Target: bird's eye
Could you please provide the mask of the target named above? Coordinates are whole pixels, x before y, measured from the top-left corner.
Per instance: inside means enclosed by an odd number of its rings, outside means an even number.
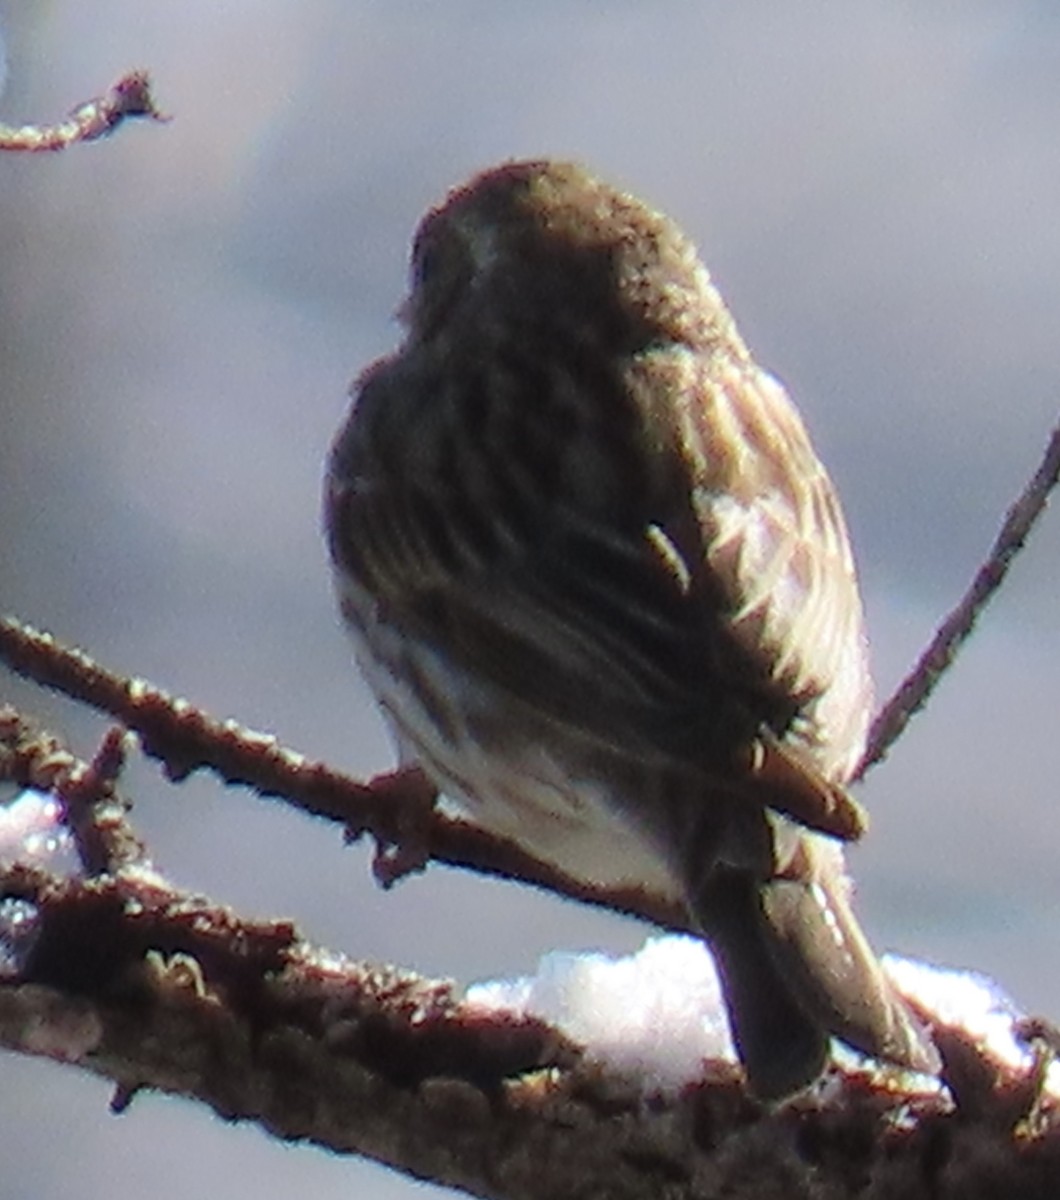
[[[428,221],[421,229],[413,246],[412,259],[412,286],[436,286],[438,281],[458,272],[460,261],[463,257],[458,238],[454,237],[453,231],[439,226],[438,221]]]
[[[412,265],[413,281],[415,286],[419,286],[429,282],[432,277],[437,275],[442,258],[437,239],[426,237],[418,240],[414,249]]]
[[[468,288],[472,275],[472,265],[467,248],[453,230],[427,225],[417,239],[413,249],[411,267],[411,292],[405,311],[406,318],[421,332],[433,330],[450,315]]]

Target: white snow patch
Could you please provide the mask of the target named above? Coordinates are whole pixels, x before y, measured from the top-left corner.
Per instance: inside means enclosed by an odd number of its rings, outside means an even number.
[[[78,874],[80,865],[71,833],[64,823],[63,806],[53,795],[31,789],[18,791],[9,801],[0,796],[0,863],[19,862],[63,875]]]
[[[466,1002],[483,1008],[536,1016],[551,1023],[585,1048],[589,1057],[623,1075],[641,1079],[647,1092],[671,1093],[701,1077],[703,1059],[736,1059],[713,959],[702,942],[691,937],[669,936],[650,938],[638,953],[619,960],[600,953],[554,952],[542,957],[535,977],[475,984],[466,991]]]
[[[645,1093],[671,1094],[702,1077],[704,1059],[736,1059],[714,961],[702,941],[688,936],[663,936],[650,938],[638,953],[618,959],[596,952],[552,952],[541,959],[535,976],[475,983],[466,990],[466,1003],[487,1010],[529,1015],[548,1021],[585,1048],[589,1058],[624,1076],[640,1079]],[[1003,989],[982,974],[947,968],[888,954],[882,959],[886,972],[902,992],[919,1003],[942,1024],[960,1026],[1002,1062],[1016,1069],[1029,1069],[1032,1055],[1013,1033],[1013,1024],[1023,1015]],[[1048,1076],[1049,1091],[1060,1096],[1060,1067],[1053,1065]],[[844,1046],[837,1057],[853,1066],[866,1061]]]

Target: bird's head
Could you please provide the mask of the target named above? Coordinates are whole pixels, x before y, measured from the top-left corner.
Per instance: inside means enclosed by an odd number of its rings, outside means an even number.
[[[602,182],[576,164],[545,160],[509,162],[475,176],[425,217],[416,235],[412,253],[410,297],[403,313],[413,339],[426,341],[449,330],[487,329],[496,322],[523,324],[529,332],[562,325],[592,331],[612,348],[634,352],[652,344],[683,343],[697,348],[728,338],[732,325],[692,244],[672,221],[633,197]]]

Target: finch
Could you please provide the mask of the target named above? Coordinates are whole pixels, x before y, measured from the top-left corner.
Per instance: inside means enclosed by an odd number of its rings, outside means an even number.
[[[668,218],[572,163],[510,162],[475,176],[425,216],[414,239],[402,345],[363,371],[326,469],[325,524],[339,602],[363,673],[392,724],[402,751],[478,822],[582,883],[644,889],[680,901],[715,954],[737,1049],[752,1091],[766,1099],[786,1098],[821,1075],[832,1035],[875,1058],[929,1074],[940,1066],[930,1037],[889,982],[851,910],[841,844],[861,834],[864,815],[845,787],[865,747],[872,697],[863,615],[849,539],[836,493],[786,392],[752,358],[690,240]]]

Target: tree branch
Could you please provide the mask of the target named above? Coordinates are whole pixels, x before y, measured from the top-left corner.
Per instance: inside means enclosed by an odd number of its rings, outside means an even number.
[[[104,94],[78,106],[63,121],[52,124],[30,124],[16,126],[0,123],[0,151],[17,151],[36,152],[62,150],[76,143],[93,141],[110,134],[128,118],[145,118],[158,122],[165,122],[171,119],[159,111],[152,96],[149,77],[146,71],[134,71],[123,76]]]
[[[1051,1195],[1060,1166],[1060,1133],[1045,1115],[1031,1130],[1026,1114],[1037,1113],[1043,1074],[1008,1067],[961,1030],[935,1027],[956,1107],[943,1092],[904,1092],[892,1077],[837,1071],[827,1086],[774,1109],[749,1099],[732,1063],[702,1063],[701,1079],[675,1096],[644,1096],[640,1083],[591,1060],[556,1029],[534,1018],[482,1008],[459,998],[452,985],[389,967],[357,963],[310,946],[289,921],[252,921],[175,887],[140,864],[92,878],[61,879],[29,866],[0,869],[0,941],[9,904],[32,930],[0,970],[0,1047],[81,1067],[116,1083],[112,1108],[122,1112],[145,1087],[198,1100],[229,1120],[252,1120],[277,1137],[311,1141],[339,1153],[360,1153],[410,1174],[481,1195],[512,1200],[729,1196],[732,1200],[772,1197],[904,1196],[906,1200]],[[0,745],[0,776],[60,787],[93,771],[8,712]],[[109,735],[94,762],[113,761]],[[114,781],[96,766],[109,794]]]

